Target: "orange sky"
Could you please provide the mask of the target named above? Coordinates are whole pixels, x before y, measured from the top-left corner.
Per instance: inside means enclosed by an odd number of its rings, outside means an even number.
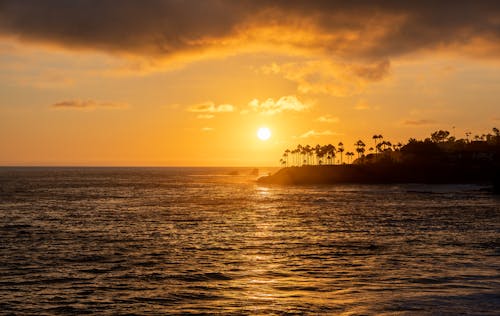
[[[462,138],[467,130],[479,135],[500,124],[500,65],[498,57],[500,38],[500,6],[494,1],[421,2],[413,3],[365,1],[353,3],[331,1],[151,1],[146,5],[139,1],[33,1],[1,1],[0,6],[0,165],[35,165],[276,166],[283,150],[300,144],[322,144],[344,142],[349,149],[359,138],[371,145],[373,134],[381,134],[392,142],[405,141],[410,137],[423,138],[438,129],[446,129]],[[273,134],[268,141],[260,141],[255,134],[260,126],[268,126]]]

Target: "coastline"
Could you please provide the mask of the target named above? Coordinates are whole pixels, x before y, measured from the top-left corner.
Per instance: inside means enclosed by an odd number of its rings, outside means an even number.
[[[411,165],[395,164],[385,165],[353,164],[346,164],[344,165],[308,165],[297,167],[285,167],[273,174],[259,178],[257,182],[263,184],[297,185],[306,184],[338,184],[347,183],[370,184],[401,183],[455,184],[462,183],[493,184],[498,184],[499,171],[487,166],[439,165]],[[498,188],[495,185],[495,192]]]

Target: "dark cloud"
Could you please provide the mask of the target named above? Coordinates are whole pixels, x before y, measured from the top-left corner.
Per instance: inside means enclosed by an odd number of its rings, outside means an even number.
[[[419,119],[415,120],[405,120],[401,123],[404,125],[411,126],[418,126],[431,125],[436,123],[435,121],[427,119]]]
[[[118,109],[127,107],[127,104],[122,103],[105,101],[85,100],[65,100],[52,104],[51,107],[57,109],[64,109],[87,110],[92,110],[98,108],[111,108]]]
[[[169,1],[109,0],[0,0],[0,34],[28,41],[48,42],[71,48],[95,49],[110,52],[159,57],[214,48],[225,47],[231,49],[231,45],[243,45],[247,42],[256,41],[272,44],[288,44],[301,48],[315,50],[335,56],[378,60],[423,50],[436,49],[464,49],[464,53],[497,57],[500,40],[500,1],[426,1],[304,1],[284,0],[280,1],[224,0],[173,0]],[[254,29],[272,27],[278,32],[285,30],[305,30],[321,35],[317,39],[303,40],[299,38],[290,42],[290,36],[282,37],[267,33],[252,33]],[[239,36],[239,40],[236,44],[230,40]]]
[[[146,1],[130,0],[70,0],[50,0],[41,2],[36,0],[16,1],[0,0],[0,32],[6,35],[12,35],[21,39],[55,43],[65,46],[136,54],[157,55],[167,55],[188,49],[203,47],[210,38],[222,38],[231,33],[232,29],[238,25],[239,19],[245,15],[244,6],[234,6],[231,1],[172,1],[150,0]]]
[[[377,81],[381,80],[389,74],[390,68],[390,63],[387,59],[383,61],[379,62],[374,65],[357,65],[352,67],[353,73],[358,77],[364,79],[368,81]]]

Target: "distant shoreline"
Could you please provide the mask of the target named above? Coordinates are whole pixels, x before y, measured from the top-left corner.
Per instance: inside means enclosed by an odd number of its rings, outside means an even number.
[[[360,165],[347,164],[343,165],[319,165],[294,167],[286,167],[271,175],[262,177],[258,179],[258,183],[265,184],[297,185],[304,184],[338,184],[347,183],[368,184],[401,183],[446,184],[474,183],[475,184],[492,184],[498,181],[498,170],[494,170],[488,167],[465,167],[462,165],[448,166],[438,165],[405,165],[393,164],[384,166],[372,165]]]

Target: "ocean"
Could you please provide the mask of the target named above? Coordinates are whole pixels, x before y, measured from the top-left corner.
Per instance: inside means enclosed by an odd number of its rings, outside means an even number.
[[[497,315],[500,310],[500,199],[478,185],[365,185],[283,186],[258,184],[251,168],[0,168],[0,314],[25,315],[77,315],[88,314],[111,315],[304,315]],[[260,169],[261,175],[273,170]]]

